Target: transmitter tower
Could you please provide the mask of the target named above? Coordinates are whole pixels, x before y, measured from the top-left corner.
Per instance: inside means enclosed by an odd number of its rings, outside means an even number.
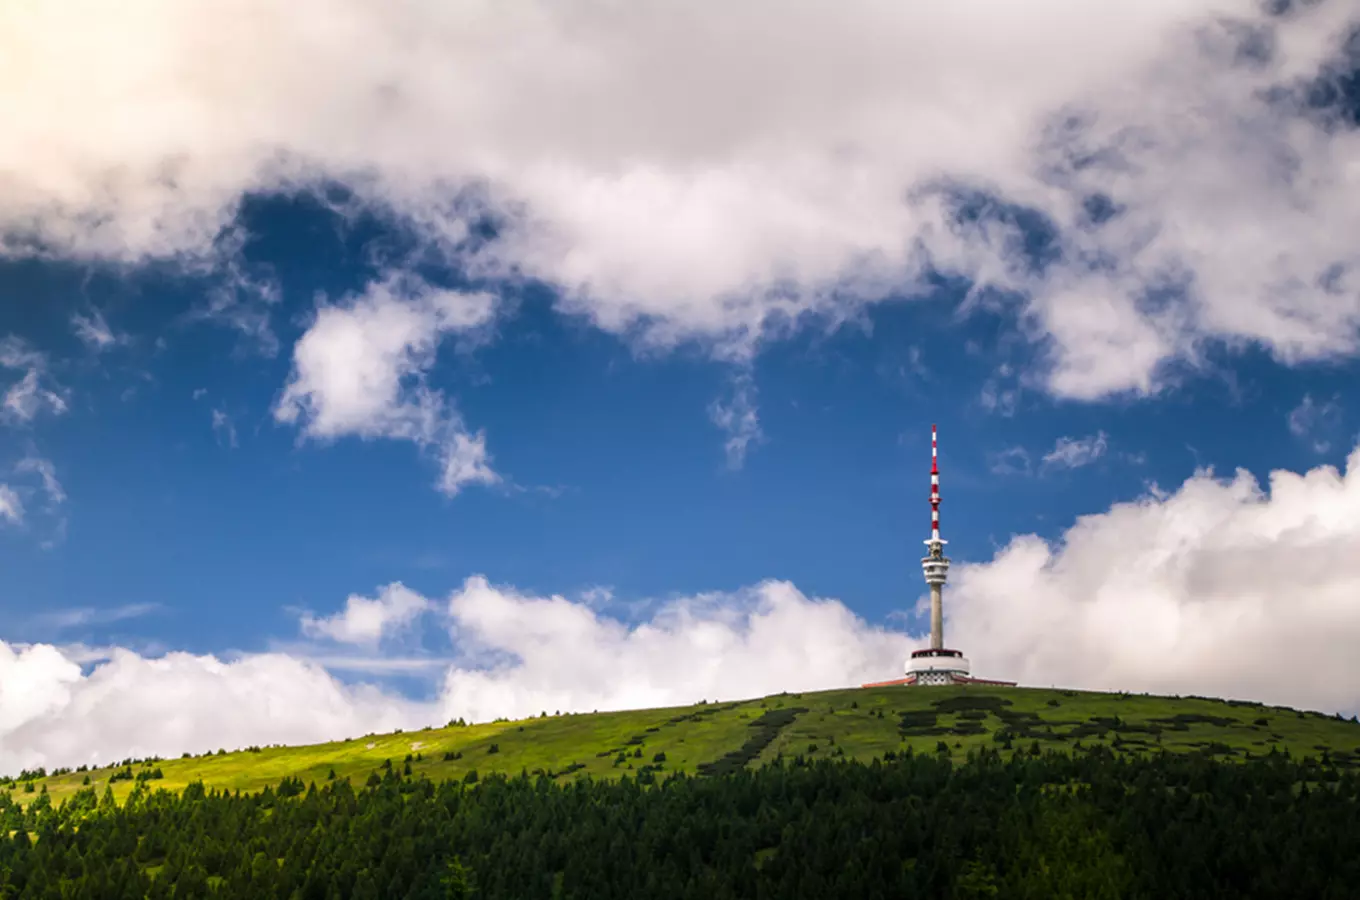
[[[978,683],[1009,686],[1015,683],[974,678],[970,674],[969,660],[958,650],[946,648],[944,642],[943,613],[943,596],[951,560],[944,555],[945,540],[941,538],[939,510],[940,502],[937,428],[932,424],[931,439],[932,461],[930,475],[931,537],[924,542],[928,551],[921,561],[924,578],[930,592],[931,627],[929,647],[913,651],[906,663],[906,678],[863,685],[869,687],[897,684],[923,686]]]

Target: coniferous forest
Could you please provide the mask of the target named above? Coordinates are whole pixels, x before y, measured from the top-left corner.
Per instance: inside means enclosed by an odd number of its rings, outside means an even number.
[[[1127,758],[1102,748],[1070,755],[1035,751],[1006,756],[988,749],[959,764],[932,755],[906,754],[868,763],[794,760],[715,776],[668,775],[651,783],[499,776],[438,784],[389,766],[357,788],[343,778],[317,785],[289,779],[256,795],[207,791],[196,783],[178,794],[141,784],[124,804],[88,788],[57,807],[43,794],[22,807],[0,794],[0,898],[486,898],[603,900],[645,898],[965,898],[1354,898],[1360,881],[1360,779],[1353,768],[1276,753],[1240,764],[1174,754]]]

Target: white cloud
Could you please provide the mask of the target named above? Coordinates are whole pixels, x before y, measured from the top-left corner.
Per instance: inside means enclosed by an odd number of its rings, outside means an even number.
[[[67,404],[64,398],[55,392],[43,387],[40,382],[40,372],[36,369],[30,369],[19,382],[13,384],[4,396],[4,409],[12,418],[25,423],[30,422],[45,409],[57,416],[67,411]]]
[[[1029,454],[1023,447],[1015,446],[990,455],[990,471],[995,474],[1002,475],[1027,474],[1031,473],[1031,462]]]
[[[1058,439],[1053,448],[1041,457],[1037,471],[1041,473],[1055,470],[1080,468],[1091,464],[1106,455],[1108,448],[1108,438],[1104,431],[1100,431],[1095,434],[1079,438],[1063,436]],[[1022,446],[1015,446],[990,454],[990,470],[997,475],[1035,474],[1036,470],[1029,453]]]
[[[252,744],[313,742],[441,722],[458,716],[483,721],[500,716],[528,716],[546,709],[580,710],[654,706],[852,684],[898,669],[909,645],[906,637],[866,625],[840,603],[810,600],[786,583],[769,582],[735,595],[708,595],[671,602],[644,623],[629,627],[592,609],[588,600],[526,596],[470,578],[446,605],[459,655],[446,669],[439,697],[427,703],[412,702],[371,686],[344,686],[326,673],[322,662],[339,671],[392,675],[426,672],[438,659],[266,654],[231,661],[179,653],[150,658],[119,648],[92,654],[86,649],[0,644],[0,772],[36,765],[71,765],[153,753],[165,756]],[[309,626],[314,633],[357,644],[386,631],[392,620],[351,598],[342,614]],[[80,663],[95,664],[90,674],[82,674]],[[390,586],[375,604],[401,587]]]
[[[269,357],[275,356],[281,348],[271,322],[271,309],[282,300],[282,287],[271,275],[251,272],[242,260],[242,248],[246,237],[237,230],[215,244],[216,260],[197,260],[188,267],[191,273],[205,277],[213,275],[215,280],[203,299],[181,317],[182,322],[188,324],[204,322],[218,324],[236,330],[243,337],[242,348]]]
[[[15,490],[8,485],[0,484],[0,519],[16,525],[24,522],[24,507],[21,499]]]
[[[41,480],[42,488],[47,497],[49,504],[54,507],[63,503],[67,498],[64,488],[57,478],[54,464],[50,460],[34,456],[27,456],[16,465],[16,471],[22,473],[32,473],[38,475]]]
[[[34,618],[42,625],[61,630],[114,623],[148,615],[160,609],[159,605],[154,603],[136,603],[107,608],[85,607],[76,607],[41,613]]]
[[[886,4],[863,0],[791,8],[774,0],[752,0],[736,9],[650,2],[477,4],[211,0],[188,13],[176,0],[68,1],[0,10],[0,57],[23,69],[0,72],[0,107],[8,138],[0,152],[0,250],[128,261],[211,256],[246,192],[300,189],[333,178],[408,218],[438,250],[467,254],[478,273],[541,276],[561,288],[565,304],[603,327],[664,345],[693,336],[717,343],[727,358],[749,354],[754,338],[813,314],[841,320],[866,301],[911,291],[930,265],[1021,296],[1027,327],[1048,352],[1047,389],[1073,398],[1161,388],[1173,360],[1198,363],[1206,340],[1260,344],[1286,363],[1356,353],[1360,330],[1360,207],[1352,201],[1360,173],[1360,133],[1303,121],[1297,87],[1338,54],[1355,10],[1337,0],[1269,19],[1254,0],[1148,0],[1114,5],[1048,0],[1022,7],[975,0],[941,4]],[[993,218],[961,225],[939,185],[964,184],[1040,210],[1053,222],[1058,261],[1040,273],[1025,263],[1016,230]],[[467,240],[475,197],[502,216],[500,236],[475,252]],[[1119,214],[1095,223],[1088,198],[1102,194]],[[73,73],[99,71],[97,84]]]
[[[919,378],[923,380],[931,380],[931,374],[923,361],[921,348],[916,345],[911,345],[908,349],[908,364],[911,372]]]
[[[851,685],[899,671],[910,645],[906,636],[869,626],[839,602],[808,599],[789,583],[771,581],[732,595],[716,594],[680,599],[660,607],[649,620],[630,626],[599,613],[586,601],[525,595],[474,576],[448,600],[454,640],[464,660],[447,672],[441,702],[446,715],[482,720],[500,715],[525,716],[548,710],[639,708],[685,704],[704,699],[749,697],[778,692]]]
[[[1340,423],[1341,413],[1340,405],[1335,398],[1321,403],[1316,402],[1310,394],[1305,394],[1300,404],[1290,411],[1287,417],[1288,428],[1294,436],[1309,441],[1316,453],[1326,453],[1332,446],[1326,435],[1336,430]]]
[[[612,587],[596,585],[581,591],[578,598],[580,602],[590,609],[604,609],[612,605],[615,600],[615,594]]]
[[[319,308],[314,322],[294,347],[292,376],[273,410],[277,421],[298,424],[306,437],[326,441],[347,435],[408,440],[435,454],[442,468],[437,487],[451,496],[468,484],[497,482],[500,478],[491,468],[483,433],[469,433],[461,417],[440,391],[429,387],[423,375],[433,365],[441,338],[451,334],[471,332],[488,325],[495,312],[495,299],[488,294],[439,289],[409,275],[394,275],[370,285],[363,295]]]
[[[1105,455],[1108,448],[1107,435],[1101,431],[1096,434],[1080,438],[1060,437],[1055,444],[1054,448],[1043,456],[1042,463],[1046,468],[1069,469],[1079,468],[1093,463]]]
[[[356,673],[371,676],[438,676],[453,662],[445,657],[423,655],[403,656],[369,653],[318,653],[314,647],[294,648],[292,653],[295,657],[320,666],[330,672]],[[437,717],[440,713],[431,711],[431,715]],[[279,652],[289,652],[281,646]]]
[[[225,411],[218,409],[212,409],[212,428],[215,435],[229,447],[234,448],[238,446],[236,429],[230,417]]]
[[[0,644],[0,770],[256,743],[316,741],[464,717],[475,720],[561,711],[659,706],[853,685],[898,674],[907,653],[925,638],[871,626],[837,601],[808,598],[787,582],[769,581],[736,593],[683,598],[650,608],[648,617],[628,624],[603,614],[595,597],[534,596],[473,576],[451,595],[445,607],[455,651],[435,700],[415,704],[371,687],[345,687],[314,663],[278,652],[229,662],[179,653],[153,659],[116,649],[89,674],[82,674],[74,651]],[[1032,535],[1019,536],[987,562],[956,560],[946,598],[946,639],[969,656],[978,675],[1018,679],[1023,684],[1236,697],[1330,711],[1360,711],[1360,555],[1360,453],[1357,447],[1343,473],[1325,465],[1303,474],[1276,471],[1265,491],[1244,471],[1227,480],[1198,472],[1172,493],[1151,488],[1144,497],[1080,519],[1052,544]],[[375,615],[352,598],[343,613],[321,622],[355,645],[386,634],[392,618],[385,608]],[[332,657],[335,668],[377,673],[429,671],[432,661],[410,656]]]
[[[89,315],[74,313],[71,319],[72,327],[77,337],[92,350],[102,351],[126,342],[127,336],[115,332],[108,324],[102,313],[97,309],[91,308]]]
[[[979,675],[1018,679],[1025,684],[1241,697],[1326,710],[1360,711],[1360,604],[1360,558],[1351,550],[1360,540],[1360,453],[1357,448],[1344,475],[1330,466],[1301,474],[1274,472],[1265,492],[1243,471],[1228,480],[1198,473],[1172,494],[1151,489],[1147,496],[1080,519],[1052,545],[1032,535],[1018,536],[989,562],[956,561],[946,602],[948,641],[970,655]],[[695,696],[728,697],[854,684],[899,673],[905,652],[922,638],[874,630],[839,603],[809,600],[786,583],[771,582],[735,595],[681,600],[631,628],[603,617],[583,602],[528,596],[472,578],[449,602],[455,633],[474,659],[492,663],[490,671],[474,671],[465,662],[448,673],[444,701],[455,714],[491,715],[496,710],[585,709],[686,702]]]
[[[47,536],[41,538],[41,547],[51,549],[64,540],[68,522],[60,506],[67,501],[67,493],[57,478],[57,469],[50,460],[30,454],[13,467],[16,476],[26,477],[27,481],[16,481],[14,485],[15,503],[22,497],[23,505],[18,522],[31,523],[33,511],[42,511],[42,527]],[[33,503],[40,495],[42,503]]]
[[[347,600],[344,610],[331,616],[322,618],[307,613],[301,619],[301,627],[304,635],[345,643],[375,646],[384,638],[409,628],[432,606],[428,600],[400,583],[394,583],[384,587],[374,600],[353,594]]]
[[[300,744],[433,724],[434,709],[369,687],[346,687],[315,664],[272,653],[230,661],[175,652],[154,659],[116,648],[87,675],[76,660],[51,645],[13,646],[0,641],[0,771],[15,773],[20,767],[105,763],[129,756],[166,756],[267,743]]]
[[[23,339],[13,335],[0,338],[0,366],[10,369],[45,369],[47,362],[46,357],[33,349]]]
[[[951,573],[949,642],[967,650],[985,670],[1030,684],[1237,697],[1330,710],[1360,711],[1360,603],[1360,557],[1352,551],[1360,537],[1360,448],[1351,454],[1344,474],[1327,465],[1301,475],[1277,470],[1264,491],[1245,470],[1226,480],[1201,471],[1170,495],[1153,489],[1145,497],[1078,520],[1057,543],[1047,544],[1034,535],[1018,536],[989,563],[956,566]]]
[[[22,424],[28,424],[46,409],[54,415],[65,413],[68,409],[64,390],[58,386],[47,386],[50,382],[47,373],[47,359],[43,354],[34,350],[22,339],[12,336],[0,339],[0,368],[24,371],[24,375],[5,391],[3,399],[3,417]]]
[[[1009,419],[1015,415],[1020,397],[1020,390],[1018,386],[1007,386],[1008,382],[1014,379],[1015,373],[1010,364],[1001,364],[994,375],[985,380],[979,396],[979,401],[982,408],[989,413],[994,412]]]
[[[14,466],[14,473],[19,476],[29,476],[36,475],[39,480],[38,486],[20,481],[10,484],[0,484],[0,518],[14,525],[25,525],[30,523],[33,508],[32,500],[41,492],[47,501],[36,508],[54,518],[50,523],[54,529],[54,535],[43,541],[44,547],[52,547],[65,533],[65,519],[60,517],[59,508],[66,500],[65,491],[57,478],[54,465],[48,460],[28,455]]]
[[[764,439],[755,402],[756,388],[750,372],[742,372],[734,381],[730,400],[715,400],[709,407],[710,420],[727,435],[724,446],[728,467],[735,470],[742,468],[749,450]]]

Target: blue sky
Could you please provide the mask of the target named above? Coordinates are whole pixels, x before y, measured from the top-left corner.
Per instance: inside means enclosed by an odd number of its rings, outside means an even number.
[[[986,560],[1015,533],[1057,538],[1077,517],[1138,496],[1149,482],[1173,488],[1199,468],[1298,469],[1343,462],[1357,425],[1344,407],[1302,436],[1290,432],[1289,415],[1309,397],[1325,405],[1356,377],[1354,364],[1288,368],[1246,352],[1212,365],[1161,397],[1077,403],[1022,390],[1012,408],[990,408],[983,395],[1003,365],[1023,369],[1032,353],[1006,347],[1014,322],[986,312],[960,317],[957,289],[883,306],[834,330],[800,334],[761,352],[750,372],[761,434],[739,465],[730,463],[709,408],[729,396],[739,369],[683,348],[662,358],[641,358],[624,342],[552,310],[553,290],[538,284],[515,292],[522,304],[486,345],[468,354],[442,353],[429,378],[455,393],[468,424],[483,430],[504,485],[467,487],[452,498],[433,489],[435,466],[407,443],[344,437],[324,446],[305,442],[269,414],[290,371],[285,350],[271,356],[227,326],[176,322],[202,300],[202,286],[16,264],[2,278],[32,300],[11,306],[3,326],[52,358],[52,376],[68,393],[69,413],[9,433],[11,458],[37,453],[53,463],[68,497],[58,515],[3,533],[3,564],[10,577],[0,610],[12,629],[29,639],[142,642],[205,653],[259,649],[296,629],[289,608],[328,609],[347,594],[395,581],[438,595],[475,573],[540,593],[574,594],[605,585],[623,602],[735,589],[768,578],[790,579],[812,594],[839,598],[871,622],[911,608],[921,591],[918,556],[927,528],[929,424],[942,428],[945,532],[956,560]],[[334,216],[319,211],[252,221],[260,245],[283,251],[251,260],[296,287],[266,312],[281,347],[295,343],[314,308],[312,271],[330,296],[361,292],[374,273],[336,233]],[[70,322],[93,308],[127,342],[95,351],[77,340]],[[1095,458],[1042,462],[1065,439],[1105,447]],[[92,622],[52,629],[43,616],[74,607],[90,607]],[[280,229],[323,236],[301,252]],[[156,608],[134,619],[98,620],[143,605]]]
[[[312,739],[442,716],[661,703],[894,676],[920,635],[931,423],[940,427],[944,532],[954,561],[947,627],[982,673],[1034,683],[1247,695],[1335,710],[1360,707],[1345,642],[1360,633],[1348,547],[1360,537],[1360,487],[1347,469],[1360,427],[1350,396],[1360,365],[1358,24],[1340,3],[1242,5],[1226,17],[1199,3],[1052,9],[1065,30],[960,8],[893,12],[852,3],[841,17],[781,15],[755,1],[724,20],[645,5],[607,13],[575,4],[516,16],[418,3],[384,16],[344,3],[346,26],[320,35],[303,14],[260,4],[239,34],[176,19],[161,0],[140,0],[155,35],[121,20],[85,51],[109,78],[97,97],[63,80],[65,10],[0,25],[46,51],[24,96],[0,91],[19,139],[0,161],[16,178],[0,183],[0,388],[7,392],[0,438],[0,672],[42,701],[0,700],[0,764],[183,743]],[[291,711],[107,737],[75,722],[80,695],[148,708],[190,683],[203,705],[288,682]],[[1316,641],[1317,672],[1269,680],[1252,659],[1280,640]],[[1289,553],[1314,561],[1306,588],[1265,563]],[[760,54],[738,50],[725,33],[762,37]]]

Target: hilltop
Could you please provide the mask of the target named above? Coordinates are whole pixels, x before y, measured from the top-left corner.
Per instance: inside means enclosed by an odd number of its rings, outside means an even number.
[[[141,782],[175,791],[200,780],[205,786],[250,792],[292,777],[319,784],[346,777],[358,786],[389,768],[436,780],[470,780],[493,773],[545,773],[562,782],[581,775],[610,779],[626,775],[646,781],[673,771],[709,776],[782,758],[869,760],[905,752],[945,754],[957,761],[983,746],[1017,753],[1105,745],[1120,754],[1191,753],[1238,761],[1279,750],[1295,757],[1328,757],[1338,768],[1360,769],[1360,724],[1333,716],[1248,702],[990,686],[957,686],[920,689],[893,687],[784,694],[737,702],[703,703],[686,707],[586,714],[545,715],[531,719],[425,729],[308,746],[251,748],[170,759],[128,761],[98,769],[25,774],[10,787],[21,802],[48,792],[57,802],[89,784],[101,792],[110,784],[119,800]]]

